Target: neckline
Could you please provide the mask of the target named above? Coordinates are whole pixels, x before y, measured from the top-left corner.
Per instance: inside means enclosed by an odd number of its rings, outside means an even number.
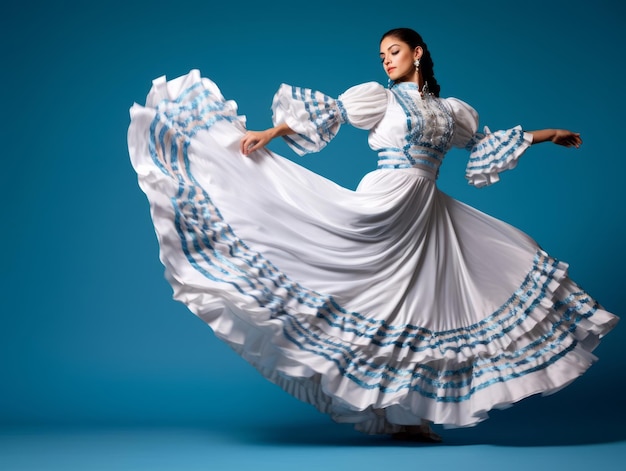
[[[407,82],[402,82],[394,83],[393,87],[391,88],[398,88],[414,90],[419,91],[418,85],[414,82],[405,81]]]
[[[404,82],[394,83],[391,88],[396,88],[402,90],[409,90],[416,91],[421,98],[424,98],[434,96],[430,92],[428,88],[428,83],[426,82],[420,91],[417,83],[408,81]]]

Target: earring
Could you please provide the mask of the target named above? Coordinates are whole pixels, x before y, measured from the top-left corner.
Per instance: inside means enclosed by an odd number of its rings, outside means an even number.
[[[419,58],[417,59],[415,59],[414,64],[417,72],[419,69],[420,62]]]

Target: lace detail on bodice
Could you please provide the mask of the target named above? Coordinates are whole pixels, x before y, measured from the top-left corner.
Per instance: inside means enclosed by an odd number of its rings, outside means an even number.
[[[453,130],[453,120],[451,114],[439,98],[427,93],[422,97],[415,83],[403,82],[394,86],[390,91],[406,116],[405,128],[406,133],[400,145],[377,149],[379,154],[378,168],[419,168],[428,172],[435,179],[444,156],[449,148]]]

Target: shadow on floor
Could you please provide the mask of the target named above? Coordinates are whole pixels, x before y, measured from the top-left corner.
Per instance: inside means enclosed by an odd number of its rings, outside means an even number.
[[[492,411],[488,420],[474,427],[459,429],[444,429],[438,426],[433,427],[443,438],[443,444],[427,444],[398,442],[387,436],[368,436],[355,431],[350,425],[336,424],[331,421],[310,423],[292,422],[261,424],[246,428],[244,432],[232,430],[235,440],[258,444],[294,446],[448,446],[487,445],[515,447],[560,446],[575,446],[618,442],[626,440],[626,398],[619,392],[623,390],[620,377],[596,379],[597,390],[589,391],[589,384],[578,387],[572,385],[567,390],[548,397],[532,397],[520,402],[508,410]]]

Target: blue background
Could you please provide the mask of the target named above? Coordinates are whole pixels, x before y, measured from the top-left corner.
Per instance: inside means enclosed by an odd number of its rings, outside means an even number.
[[[143,102],[153,79],[164,74],[173,79],[195,67],[218,84],[227,99],[236,99],[252,130],[269,127],[271,98],[281,82],[315,88],[334,97],[354,84],[372,80],[387,83],[377,55],[381,33],[400,25],[420,30],[432,53],[443,96],[456,96],[472,104],[481,113],[481,124],[496,130],[522,124],[525,128],[562,127],[581,132],[585,143],[578,151],[545,144],[532,147],[514,171],[503,174],[499,184],[477,191],[463,177],[467,154],[455,150],[448,155],[439,182],[444,192],[529,232],[551,254],[570,263],[570,275],[609,310],[623,317],[626,220],[623,149],[625,96],[623,91],[626,9],[617,1],[426,2],[399,0],[392,2],[329,1],[256,3],[154,0],[117,2],[15,2],[4,8],[0,21],[2,68],[2,232],[0,360],[0,421],[5,431],[36,427],[192,427],[230,433],[243,443],[306,444],[379,444],[339,426],[271,384],[213,336],[209,328],[171,298],[171,290],[164,279],[147,204],[129,162],[126,140],[130,105]],[[552,397],[528,399],[473,429],[444,432],[449,444],[523,446],[623,443],[626,402],[623,395],[625,334],[621,324],[596,351],[602,360],[572,386]],[[365,132],[346,127],[322,153],[299,158],[281,142],[272,142],[270,148],[352,189],[363,175],[375,167],[376,156],[367,146]],[[13,446],[14,460],[26,459]],[[0,440],[0,451],[12,448]]]

